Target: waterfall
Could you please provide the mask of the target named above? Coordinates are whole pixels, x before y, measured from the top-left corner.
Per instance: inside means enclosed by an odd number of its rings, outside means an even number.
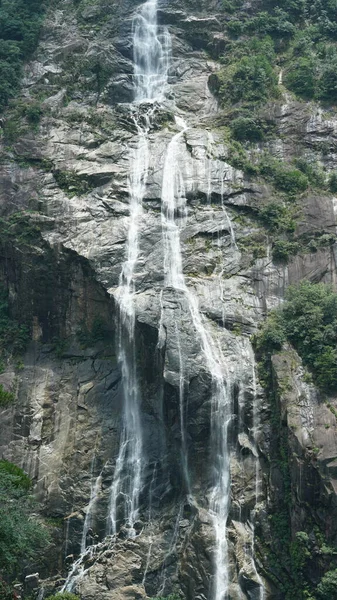
[[[87,537],[92,525],[93,517],[93,513],[98,496],[101,489],[102,479],[101,473],[95,480],[91,479],[91,492],[90,497],[89,504],[87,508],[86,513],[83,529],[81,543],[81,553],[85,552],[87,545]],[[95,461],[93,460],[93,466]]]
[[[122,390],[124,411],[119,451],[111,488],[108,521],[108,533],[117,534],[119,521],[124,521],[131,537],[135,535],[134,525],[138,517],[139,499],[141,493],[144,464],[142,430],[140,407],[141,400],[136,362],[135,327],[136,316],[135,312],[134,297],[136,291],[134,278],[139,252],[139,223],[142,212],[142,201],[145,194],[149,165],[149,151],[148,134],[151,124],[152,106],[147,106],[133,117],[138,134],[136,147],[131,154],[129,180],[130,212],[125,261],[122,267],[116,298],[118,307],[117,353],[122,373]],[[157,0],[148,0],[135,15],[133,26],[135,103],[152,102],[160,98],[166,83],[169,57],[169,37],[166,31],[160,34],[157,24]]]
[[[117,355],[120,366],[123,410],[119,448],[110,489],[107,534],[116,535],[121,525],[125,525],[131,538],[136,536],[136,522],[139,517],[140,498],[144,481],[145,461],[141,412],[141,393],[137,368],[135,335],[136,317],[135,301],[137,265],[139,257],[139,239],[142,204],[146,191],[150,159],[149,135],[154,103],[164,97],[170,59],[170,37],[166,29],[157,27],[157,0],[149,0],[137,10],[133,22],[134,68],[135,101],[130,109],[137,133],[135,144],[130,153],[130,167],[128,180],[129,200],[128,229],[124,259],[115,296],[117,307],[117,333],[116,337]],[[232,409],[232,384],[224,357],[213,328],[199,309],[197,296],[187,284],[184,276],[180,237],[180,232],[186,220],[187,212],[184,176],[180,167],[180,154],[188,126],[181,117],[175,116],[178,133],[173,136],[166,149],[163,172],[161,199],[161,218],[163,249],[164,287],[185,299],[188,309],[187,313],[199,342],[205,371],[209,377],[211,408],[210,488],[208,492],[208,509],[215,531],[214,575],[210,597],[214,600],[227,600],[229,585],[227,529],[230,495],[230,457],[228,445],[228,431]],[[182,466],[188,496],[193,498],[189,470],[186,433],[186,387],[188,375],[183,353],[181,320],[174,326],[177,341],[179,378],[179,408]],[[90,524],[90,512],[96,500],[101,483],[98,477],[92,488],[81,544],[82,555],[74,564],[62,590],[72,591],[85,572],[85,561],[94,551],[94,546],[86,548],[86,539]],[[179,537],[179,522],[183,513],[183,502],[180,507],[168,553],[174,553]],[[162,290],[160,295],[161,315],[157,348],[162,347],[164,337],[163,294]],[[230,233],[232,247],[237,250],[233,228],[222,200],[222,213]],[[155,465],[150,486],[149,523],[152,518],[152,495],[157,469]],[[151,535],[143,580],[145,584],[150,562],[153,539]],[[164,563],[159,596],[166,591],[166,569]],[[207,196],[211,198],[211,163],[209,159]],[[223,301],[223,267],[218,275],[221,299]],[[224,172],[220,170],[221,185],[223,190]]]
[[[162,219],[164,254],[165,284],[173,289],[182,291],[187,301],[193,325],[200,342],[207,369],[211,376],[211,440],[212,445],[211,454],[213,458],[212,487],[210,495],[210,512],[214,525],[216,538],[215,561],[215,571],[213,595],[214,600],[225,600],[228,588],[228,568],[226,527],[229,507],[229,455],[227,445],[227,431],[231,416],[230,406],[231,402],[229,383],[225,383],[226,369],[221,354],[215,344],[209,330],[204,323],[196,297],[187,286],[183,272],[180,240],[179,217],[185,213],[183,179],[179,166],[179,146],[187,127],[182,119],[176,118],[176,123],[182,130],[172,138],[168,146],[164,166],[162,192]]]
[[[163,98],[166,84],[169,65],[170,53],[171,46],[169,33],[165,27],[161,32],[157,24],[157,0],[148,0],[140,9],[134,20],[133,27],[134,65],[135,97],[136,102],[159,100]]]
[[[147,135],[147,130],[138,125],[138,142],[131,161],[129,182],[130,202],[130,220],[126,248],[126,259],[122,268],[116,297],[118,309],[117,346],[117,354],[122,374],[123,420],[119,451],[116,463],[113,481],[111,487],[108,533],[116,534],[118,527],[120,505],[118,501],[122,501],[122,518],[130,529],[130,535],[134,535],[133,525],[137,519],[139,498],[142,482],[142,461],[143,455],[142,432],[140,410],[140,394],[136,364],[134,295],[135,291],[134,273],[138,257],[138,239],[139,221],[142,211],[142,201],[145,191],[149,155]]]
[[[251,352],[252,372],[253,405],[253,436],[256,447],[256,459],[255,482],[255,508],[251,520],[252,532],[251,555],[256,574],[256,578],[260,586],[259,591],[259,600],[265,600],[265,590],[263,582],[256,568],[254,556],[255,554],[255,524],[257,505],[258,505],[261,492],[261,467],[258,452],[258,441],[257,436],[260,423],[257,402],[257,387],[255,362],[254,351]]]

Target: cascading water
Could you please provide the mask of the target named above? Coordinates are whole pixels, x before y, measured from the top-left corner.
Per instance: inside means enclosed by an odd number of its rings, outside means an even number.
[[[119,449],[111,486],[107,529],[109,534],[116,534],[121,524],[125,523],[130,538],[136,536],[135,525],[138,518],[140,494],[142,490],[145,463],[140,405],[141,397],[136,362],[135,327],[136,320],[135,299],[136,287],[135,278],[139,252],[139,227],[142,214],[142,202],[145,195],[150,159],[149,134],[154,101],[162,99],[167,81],[170,52],[170,37],[167,31],[157,25],[157,0],[147,0],[136,13],[133,24],[135,102],[131,110],[137,132],[137,139],[130,158],[129,188],[130,206],[126,253],[115,297],[118,305],[117,352],[122,375],[123,417]],[[228,431],[232,410],[232,387],[225,359],[212,328],[200,312],[197,297],[187,285],[183,273],[180,232],[186,218],[186,199],[183,174],[180,169],[179,153],[188,127],[181,117],[177,116],[176,123],[179,129],[167,146],[163,172],[161,217],[164,254],[164,286],[178,295],[183,295],[189,310],[189,315],[201,347],[206,371],[210,376],[211,406],[211,441],[212,479],[209,494],[209,513],[213,522],[216,542],[214,556],[214,578],[210,599],[215,600],[227,600],[229,586],[227,528],[230,494],[230,459],[228,445]],[[181,437],[182,463],[188,496],[193,498],[189,473],[185,425],[185,384],[189,380],[182,351],[180,327],[176,325],[175,332],[179,357],[179,409]],[[80,558],[73,566],[64,588],[70,592],[85,572]],[[182,509],[181,504],[169,551],[173,552],[177,541]],[[232,225],[222,202],[223,215],[230,232],[232,246],[237,249]],[[89,556],[92,549],[86,547],[88,523],[84,527],[81,547],[84,557]],[[163,333],[163,292],[161,292],[162,313],[158,344],[161,348]],[[152,537],[147,555],[143,584],[146,579],[150,562]],[[164,566],[160,593],[165,591],[166,572]],[[93,502],[97,495],[100,481],[91,490]],[[157,473],[156,466],[150,488],[150,498]],[[208,195],[211,199],[211,171],[209,171]],[[220,186],[223,186],[224,172],[220,170]],[[219,275],[219,285],[222,286],[223,269]],[[150,499],[149,522],[152,517]]]
[[[134,20],[133,32],[134,64],[135,98],[136,102],[159,100],[163,97],[166,86],[171,46],[169,33],[166,28],[159,30],[157,23],[157,0],[148,0],[140,9]]]
[[[93,513],[98,497],[99,493],[101,489],[102,479],[101,473],[95,480],[92,479],[91,487],[91,491],[89,504],[87,508],[83,529],[81,543],[81,554],[85,551],[88,544],[88,535],[91,529],[92,525],[93,517]]]
[[[226,383],[226,366],[209,330],[204,323],[199,309],[197,300],[193,293],[188,289],[183,272],[180,240],[179,215],[185,214],[186,209],[182,175],[179,168],[179,145],[187,128],[184,122],[176,117],[176,123],[182,129],[172,139],[168,146],[164,166],[162,192],[162,217],[164,256],[165,280],[166,285],[176,290],[183,292],[188,303],[192,322],[200,343],[205,359],[207,369],[211,376],[211,399],[212,411],[211,416],[213,465],[212,482],[212,489],[210,495],[210,513],[213,520],[216,536],[215,563],[215,574],[212,595],[215,600],[225,600],[228,588],[228,570],[226,526],[229,507],[229,455],[227,445],[227,432],[231,414],[231,402]]]
[[[148,134],[151,124],[152,104],[155,100],[160,99],[166,84],[170,49],[170,38],[165,28],[160,32],[157,26],[157,0],[148,0],[135,15],[133,25],[135,101],[131,112],[137,132],[137,141],[130,158],[129,186],[130,210],[125,262],[123,264],[116,296],[118,308],[117,335],[117,352],[122,374],[123,418],[120,442],[110,494],[107,530],[108,534],[116,534],[120,523],[124,522],[128,528],[130,538],[135,535],[134,525],[138,515],[139,497],[142,487],[142,478],[144,463],[141,419],[140,412],[140,394],[136,364],[134,295],[136,291],[134,277],[139,251],[139,221],[142,214],[142,201],[145,193],[149,164],[149,153]],[[96,501],[101,482],[100,475],[92,486],[90,500],[82,534],[81,547],[81,556],[74,563],[61,591],[72,591],[83,577],[86,571],[85,561],[95,550],[95,546],[87,547],[87,534],[90,527],[91,510]],[[150,105],[143,108],[137,105],[146,101]]]
[[[108,528],[109,533],[116,534],[118,527],[118,523],[121,519],[130,529],[130,535],[134,535],[133,525],[137,519],[139,498],[142,482],[143,452],[141,419],[140,414],[140,394],[136,364],[136,352],[134,332],[135,326],[135,311],[133,299],[135,291],[134,272],[138,256],[138,239],[139,221],[142,211],[142,200],[144,195],[148,169],[148,160],[149,156],[147,134],[147,128],[142,129],[138,124],[138,140],[131,164],[129,184],[130,198],[130,221],[127,240],[126,259],[123,265],[116,297],[118,305],[118,322],[117,351],[122,373],[123,404],[124,410],[120,445],[111,489]]]
[[[130,220],[126,248],[126,259],[123,265],[116,297],[118,308],[118,325],[117,350],[122,372],[123,401],[124,411],[120,447],[111,488],[108,522],[108,533],[116,534],[120,520],[125,522],[131,537],[135,535],[134,524],[138,516],[139,498],[142,487],[142,479],[144,464],[141,417],[140,412],[140,393],[136,363],[134,295],[136,291],[134,277],[139,251],[139,222],[142,212],[142,201],[145,193],[149,164],[149,153],[148,134],[151,123],[152,107],[139,111],[139,116],[134,118],[138,134],[137,145],[131,157],[129,180],[130,210]],[[166,29],[160,34],[157,24],[157,0],[148,0],[140,9],[134,19],[133,28],[135,103],[152,102],[160,98],[167,80],[169,49],[169,37]]]

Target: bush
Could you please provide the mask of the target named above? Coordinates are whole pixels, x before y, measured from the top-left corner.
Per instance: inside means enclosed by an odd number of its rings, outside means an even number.
[[[10,99],[15,97],[20,83],[23,62],[32,54],[37,44],[43,13],[43,3],[39,0],[2,0],[0,7],[0,111],[4,108]]]
[[[277,88],[277,78],[272,65],[265,55],[259,54],[255,56],[244,56],[235,66],[231,74],[228,74],[220,89],[220,95],[227,101],[234,103],[242,101],[255,102],[266,101],[269,97],[273,97]]]
[[[54,595],[50,596],[47,597],[46,600],[81,600],[78,598],[80,597],[75,594],[68,592],[59,592]]]
[[[258,120],[253,118],[245,117],[238,117],[229,124],[233,138],[238,141],[249,141],[256,142],[260,141],[264,139],[264,132],[262,127]]]
[[[14,401],[15,397],[13,393],[5,390],[2,384],[0,384],[0,407],[6,407],[8,406]]]
[[[292,63],[285,74],[284,81],[285,86],[299,96],[305,99],[311,99],[315,96],[317,76],[313,61],[305,57],[301,57],[297,61]]]
[[[337,570],[333,570],[326,573],[323,577],[321,581],[318,585],[316,590],[317,600],[337,600]]]
[[[286,300],[282,309],[272,313],[266,321],[254,341],[256,349],[261,354],[279,350],[283,340],[291,343],[312,373],[314,382],[323,392],[332,393],[337,390],[337,294],[328,286],[324,284],[315,284],[304,280],[300,285],[289,287],[286,296]]]
[[[16,465],[6,460],[2,459],[0,462],[0,477],[1,473],[5,475],[9,476],[11,483],[14,487],[21,488],[28,491],[31,487],[32,483],[30,478],[25,474],[23,470]]]
[[[306,190],[309,184],[308,176],[296,168],[292,168],[278,160],[268,155],[264,155],[261,159],[259,165],[259,170],[261,174],[271,181],[276,188],[286,193],[291,197]]]
[[[328,64],[325,68],[320,79],[319,86],[319,99],[330,101],[336,104],[337,96],[337,58],[332,63]]]
[[[329,188],[332,193],[337,193],[337,172],[332,172],[329,178]]]
[[[250,161],[247,153],[240,143],[234,140],[229,147],[229,151],[227,159],[230,164],[235,168],[244,171],[246,175],[258,175],[258,168],[254,165]]]
[[[258,214],[259,218],[265,227],[269,229],[273,232],[286,233],[292,233],[295,231],[296,225],[295,221],[293,217],[292,211],[289,210],[289,207],[286,207],[280,203],[271,202],[260,209]]]
[[[291,23],[286,12],[280,8],[276,8],[274,14],[267,12],[261,12],[251,19],[246,22],[245,27],[245,31],[253,33],[254,32],[261,34],[268,34],[276,38],[287,38],[293,36],[296,30],[295,26]]]
[[[9,357],[17,355],[24,351],[27,345],[29,338],[29,331],[26,326],[9,317],[8,295],[6,291],[0,287],[0,362],[4,363]],[[4,406],[10,403],[15,398],[11,392],[6,392],[0,384],[0,405]],[[2,237],[6,238],[6,230],[3,230]]]
[[[303,158],[299,158],[294,161],[295,166],[303,173],[306,175],[309,181],[312,186],[321,189],[326,186],[326,176],[324,172],[318,163],[314,161],[310,161]]]
[[[4,581],[3,581],[0,576],[0,599],[3,600],[14,600],[13,588],[10,586]]]
[[[71,197],[76,195],[80,196],[90,192],[93,188],[93,185],[90,184],[86,177],[77,174],[74,170],[68,171],[54,170],[53,173],[54,178],[59,187],[64,191]]]
[[[23,108],[23,113],[26,117],[28,121],[28,122],[34,125],[38,124],[40,120],[43,113],[42,107],[41,107],[40,103],[39,103],[33,102],[35,103],[30,103],[25,105]]]
[[[308,177],[303,173],[296,169],[288,169],[283,167],[275,171],[273,178],[274,184],[276,188],[287,193],[291,195],[302,192],[306,190],[309,184]]]
[[[27,475],[18,467],[6,461],[0,461],[0,569],[8,579],[23,572],[25,566],[41,552],[49,542],[47,532],[32,513],[37,508],[28,493],[31,484]]]
[[[275,263],[286,264],[289,262],[290,257],[295,255],[299,252],[300,248],[300,244],[297,242],[293,242],[286,240],[276,240],[273,245],[272,252],[272,256]]]

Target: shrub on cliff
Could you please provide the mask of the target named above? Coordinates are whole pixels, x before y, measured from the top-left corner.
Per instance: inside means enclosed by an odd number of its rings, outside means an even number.
[[[300,285],[289,287],[286,296],[286,300],[282,309],[273,311],[255,337],[254,343],[259,357],[279,350],[285,340],[291,343],[312,373],[315,384],[324,392],[331,393],[337,390],[337,294],[328,286],[324,284],[315,284],[304,280]]]
[[[37,44],[43,12],[43,2],[40,0],[2,0],[0,7],[0,110],[3,109],[11,98],[15,97],[20,81],[23,62],[32,54]]]
[[[47,597],[46,600],[81,600],[78,598],[80,597],[75,594],[68,592],[59,592],[54,595],[50,596]]]
[[[33,513],[35,504],[29,493],[31,482],[28,476],[17,466],[3,459],[0,463],[0,575],[9,582],[12,577],[22,572],[25,564],[29,564],[30,560],[34,559],[41,550],[45,548],[48,543],[48,534]]]
[[[248,117],[239,117],[230,122],[230,127],[233,138],[238,141],[249,141],[256,142],[260,141],[264,139],[264,132],[262,127],[260,123],[257,119]]]
[[[327,572],[323,577],[320,583],[318,584],[316,592],[317,600],[337,600],[337,570],[333,570]]]
[[[224,100],[232,103],[236,103],[240,101],[257,102],[266,100],[270,97],[274,96],[277,88],[277,79],[273,67],[267,57],[262,54],[258,54],[255,56],[244,56],[235,66],[231,73],[224,77],[223,83],[220,89],[220,94]]]
[[[315,66],[312,60],[305,57],[301,57],[291,63],[285,75],[284,80],[285,86],[297,95],[305,99],[311,99],[315,96],[317,76],[315,70]]]

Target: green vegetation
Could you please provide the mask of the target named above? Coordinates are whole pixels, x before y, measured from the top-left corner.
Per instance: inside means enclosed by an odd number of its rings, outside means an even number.
[[[181,600],[181,599],[180,595],[176,594],[170,594],[169,596],[163,597],[157,597],[150,599],[153,600]]]
[[[218,76],[214,77],[214,88],[223,104],[244,103],[260,103],[278,96],[277,78],[274,68],[275,54],[272,40],[266,37],[262,40],[254,39],[247,41],[239,41],[233,44],[230,51],[223,59],[225,66]]]
[[[233,139],[237,141],[245,141],[258,142],[264,140],[266,136],[266,131],[268,130],[265,124],[261,119],[250,117],[241,116],[231,121],[230,125],[229,125]]]
[[[8,296],[7,291],[0,287],[0,371],[4,369],[5,362],[11,357],[21,354],[26,348],[29,338],[29,331],[26,325],[21,324],[17,321],[11,318],[9,313]],[[0,406],[6,406],[14,399],[14,395],[10,392],[5,391],[0,384]]]
[[[49,596],[45,599],[48,600],[80,600],[78,596],[72,593],[68,592],[62,592],[58,593],[54,594],[56,595]]]
[[[1,600],[13,600],[13,590],[11,586],[9,585],[4,581],[3,581],[0,576],[0,596]]]
[[[280,309],[271,313],[254,340],[256,350],[264,370],[272,352],[280,350],[283,343],[287,341],[292,344],[312,374],[314,383],[324,392],[331,393],[337,391],[337,295],[330,287],[323,284],[315,284],[304,281],[298,286],[292,286],[288,289],[284,306]]]
[[[318,585],[316,590],[317,600],[337,600],[337,569],[329,571],[324,575],[321,581]]]
[[[11,483],[14,487],[21,488],[25,489],[26,491],[30,490],[32,483],[30,478],[23,471],[23,470],[16,465],[6,460],[2,459],[0,462],[0,478],[1,474],[10,476]]]
[[[6,391],[3,387],[3,385],[0,385],[0,407],[6,407],[8,406],[14,401],[15,397],[13,393],[11,392]]]
[[[3,460],[0,463],[0,573],[8,584],[13,576],[23,572],[23,567],[36,557],[39,551],[48,545],[48,535],[45,529],[34,515],[35,505],[29,494],[31,482],[26,474],[19,467]]]
[[[224,70],[223,76],[228,75],[228,85],[219,86],[219,96],[225,103],[229,99],[228,90],[234,92],[231,101],[235,103],[241,101],[256,102],[277,96],[275,77],[275,67],[281,65],[284,72],[283,83],[298,96],[306,100],[315,99],[336,104],[337,78],[337,9],[336,0],[325,2],[321,0],[301,0],[290,2],[282,1],[277,3],[272,0],[264,0],[261,4],[261,10],[252,16],[243,11],[238,12],[230,1],[226,10],[234,15],[227,23],[227,31],[233,40],[225,53],[231,57],[223,59],[226,64],[231,63],[231,71]],[[269,46],[267,53],[258,50],[267,38]]]
[[[89,192],[93,189],[93,186],[88,182],[87,178],[79,175],[74,171],[68,171],[54,170],[53,175],[59,187],[63,190],[70,196],[83,195]]]
[[[29,58],[36,47],[44,11],[44,3],[40,0],[2,0],[0,7],[0,111],[4,109],[10,99],[16,96],[20,84],[23,62]]]
[[[259,540],[258,546],[263,556],[268,575],[286,600],[327,600],[334,597],[335,572],[326,573],[317,587],[311,577],[312,567],[322,573],[334,567],[336,550],[328,545],[324,536],[309,513],[305,525],[305,531],[294,531],[293,515],[298,506],[296,492],[293,488],[291,469],[292,457],[289,442],[289,430],[281,414],[280,395],[289,388],[289,382],[287,378],[275,380],[272,363],[273,354],[281,350],[285,342],[293,344],[305,363],[312,371],[314,380],[325,391],[330,391],[336,387],[337,364],[336,358],[328,357],[329,366],[317,364],[317,360],[326,353],[330,343],[336,344],[336,339],[332,343],[332,338],[337,335],[337,294],[324,284],[314,284],[304,281],[299,286],[289,287],[283,308],[272,311],[253,341],[257,357],[260,380],[264,386],[270,407],[271,417],[270,423],[273,442],[271,447],[273,468],[277,474],[275,480],[277,488],[269,508],[270,539],[266,541],[262,531],[257,528]],[[334,370],[334,377],[325,379],[325,374]],[[319,448],[312,448],[313,455],[318,452]]]
[[[247,176],[261,177],[270,183],[279,192],[284,194],[290,201],[307,190],[310,184],[321,187],[325,185],[325,181],[323,175],[318,168],[304,160],[296,160],[293,164],[289,164],[277,159],[266,153],[249,155],[245,147],[237,140],[229,143],[228,161],[233,167],[244,171]],[[237,119],[232,127],[233,136],[244,135],[249,135],[241,125],[249,119]],[[236,121],[239,121],[239,128],[237,128]],[[255,130],[252,128],[253,136]]]

